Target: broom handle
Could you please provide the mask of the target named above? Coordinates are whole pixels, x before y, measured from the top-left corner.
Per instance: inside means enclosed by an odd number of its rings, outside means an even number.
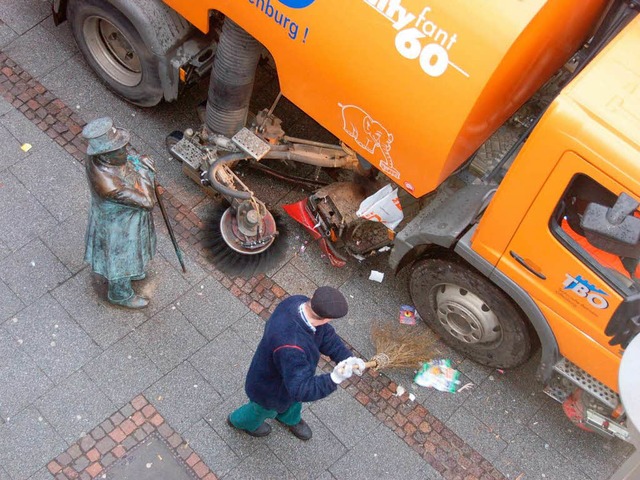
[[[375,360],[371,360],[366,362],[365,363],[365,369],[375,368],[378,366],[378,362]],[[339,369],[339,373],[343,373],[345,369],[341,368]],[[359,370],[357,368],[353,370]]]

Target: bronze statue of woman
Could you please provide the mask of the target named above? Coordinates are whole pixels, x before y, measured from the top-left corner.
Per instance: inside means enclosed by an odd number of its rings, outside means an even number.
[[[82,134],[88,141],[86,169],[91,195],[91,205],[86,236],[85,261],[90,264],[94,272],[106,278],[108,282],[108,301],[127,308],[138,309],[146,307],[150,299],[135,294],[131,281],[144,279],[146,267],[155,254],[156,240],[152,211],[156,201],[154,193],[155,169],[151,158],[127,152],[130,135],[126,130],[114,127],[112,119],[106,117],[93,120],[84,127]]]

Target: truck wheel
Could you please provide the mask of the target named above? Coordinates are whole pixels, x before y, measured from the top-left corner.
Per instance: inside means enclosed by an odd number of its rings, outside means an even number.
[[[499,368],[512,368],[524,363],[530,356],[532,349],[532,341],[527,324],[521,314],[504,293],[483,276],[474,270],[461,264],[441,259],[422,259],[415,264],[410,277],[410,294],[419,314],[436,333],[449,345],[466,356],[483,365]]]
[[[133,25],[124,14],[106,1],[94,0],[71,0],[68,5],[67,14],[77,45],[90,66],[104,83],[117,94],[134,104],[145,107],[156,105],[164,97],[159,76],[157,60],[146,45]]]

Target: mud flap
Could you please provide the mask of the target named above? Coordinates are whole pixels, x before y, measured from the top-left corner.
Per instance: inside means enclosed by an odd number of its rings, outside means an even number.
[[[326,239],[318,229],[316,223],[307,208],[307,198],[293,204],[283,205],[282,207],[288,215],[306,228],[310,232],[314,239],[318,240],[321,248],[327,256],[334,267],[343,267],[346,265],[346,261],[340,258],[333,252]]]

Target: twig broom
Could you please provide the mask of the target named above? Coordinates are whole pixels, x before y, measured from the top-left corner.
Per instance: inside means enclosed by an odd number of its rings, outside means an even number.
[[[365,364],[365,368],[372,368],[376,370],[392,368],[418,368],[420,364],[429,361],[432,356],[434,337],[428,335],[426,331],[416,333],[415,328],[396,326],[387,322],[386,324],[373,324],[371,332],[371,337],[377,353]]]

